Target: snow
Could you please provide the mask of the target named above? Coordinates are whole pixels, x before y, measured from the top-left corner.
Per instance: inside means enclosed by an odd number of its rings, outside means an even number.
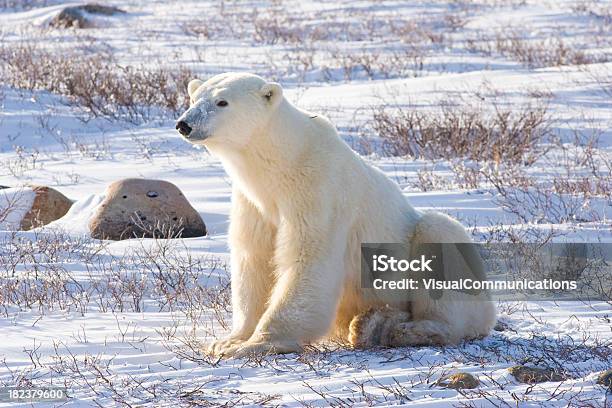
[[[10,274],[27,277],[40,271],[55,272],[74,290],[74,299],[48,299],[48,304],[10,302],[0,286],[0,387],[26,384],[66,386],[69,390],[68,406],[131,406],[223,405],[343,406],[394,405],[438,407],[453,406],[611,406],[611,397],[595,381],[597,373],[612,366],[612,338],[610,302],[499,302],[499,318],[508,328],[483,339],[451,347],[421,347],[361,352],[333,343],[318,344],[301,355],[270,357],[260,360],[209,360],[189,346],[194,336],[201,345],[228,332],[232,314],[214,302],[228,293],[229,250],[227,244],[231,182],[217,159],[183,141],[174,129],[173,113],[160,113],[141,124],[90,117],[64,97],[42,90],[15,89],[0,77],[0,184],[15,188],[0,190],[0,215],[5,201],[19,196],[19,210],[0,223],[0,282],[6,286]],[[612,242],[612,206],[608,198],[592,196],[587,209],[598,217],[568,222],[527,223],[504,209],[494,188],[484,183],[473,189],[456,184],[451,162],[383,156],[381,152],[360,150],[358,128],[368,121],[372,108],[382,105],[435,112],[445,100],[491,110],[494,104],[518,108],[542,93],[553,121],[550,128],[571,144],[574,130],[599,134],[596,153],[610,160],[612,153],[612,100],[598,77],[612,72],[612,62],[528,68],[510,56],[468,51],[468,39],[509,29],[530,33],[536,41],[559,35],[565,43],[612,58],[612,29],[607,18],[576,11],[577,1],[511,1],[505,2],[401,1],[277,2],[299,19],[290,23],[297,27],[344,28],[342,34],[367,30],[368,18],[425,20],[433,33],[445,34],[444,44],[427,44],[423,69],[388,75],[378,72],[371,77],[358,68],[346,79],[342,66],[325,50],[336,49],[354,54],[373,48],[388,56],[402,45],[400,39],[378,36],[300,44],[259,42],[240,20],[267,17],[273,5],[262,1],[237,2],[187,1],[177,2],[132,0],[104,2],[127,11],[126,15],[105,18],[103,26],[85,30],[53,30],[45,25],[67,2],[46,2],[29,10],[0,8],[0,49],[31,41],[58,54],[72,48],[110,49],[121,64],[187,66],[201,79],[228,70],[255,72],[282,82],[287,97],[302,108],[328,115],[348,142],[401,186],[408,200],[419,209],[438,209],[458,218],[483,240],[502,228],[558,232],[557,241]],[[87,226],[109,183],[126,176],[164,179],[177,185],[206,222],[209,236],[163,242],[147,238],[105,243],[88,238]],[[50,185],[76,201],[67,216],[35,231],[13,232],[34,199],[26,183]],[[533,385],[519,384],[506,370],[516,364],[548,365],[568,371],[570,380]],[[176,303],[165,304],[153,259],[173,274],[184,272],[200,286],[177,294]],[[102,301],[93,284],[97,279],[119,288],[121,280],[145,287],[143,300],[118,299]],[[454,370],[473,373],[483,382],[477,390],[458,392],[433,385],[439,377]],[[563,171],[562,153],[552,153],[525,170],[542,183]],[[292,52],[302,46],[306,57],[313,49],[313,67],[298,70]],[[442,181],[428,192],[419,188],[419,172],[429,172]],[[466,22],[453,31],[443,25],[447,15],[457,15]],[[212,30],[208,38],[187,33],[185,23]],[[0,407],[32,405],[1,402]],[[608,3],[591,2],[604,10]],[[55,253],[54,240],[63,243]]]
[[[87,236],[89,232],[88,226],[91,219],[104,199],[104,195],[94,194],[77,201],[73,204],[67,214],[61,218],[46,225],[46,229],[52,228],[70,232],[74,234]]]

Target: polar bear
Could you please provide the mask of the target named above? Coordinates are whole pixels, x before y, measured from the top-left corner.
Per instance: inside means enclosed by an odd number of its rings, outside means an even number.
[[[360,243],[402,243],[409,247],[418,242],[470,242],[468,234],[458,222],[438,212],[420,213],[410,205],[398,186],[379,170],[369,165],[340,138],[331,122],[322,116],[299,109],[287,100],[280,85],[247,73],[223,73],[204,81],[195,78],[188,85],[190,107],[178,120],[176,128],[188,142],[204,146],[221,161],[232,181],[232,203],[229,232],[233,321],[233,329],[228,338],[212,343],[207,350],[215,355],[239,357],[255,353],[285,353],[299,351],[305,344],[336,335],[357,347],[450,344],[487,335],[495,322],[495,309],[486,292],[470,295],[460,292],[446,293],[438,300],[423,292],[409,301],[399,300],[391,304],[362,290],[360,280]]]

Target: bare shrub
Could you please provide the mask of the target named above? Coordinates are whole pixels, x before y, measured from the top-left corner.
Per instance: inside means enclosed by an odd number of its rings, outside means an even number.
[[[491,38],[482,33],[476,38],[467,39],[467,48],[472,52],[479,52],[487,55],[498,54],[517,61],[529,68],[536,68],[569,65],[581,65],[608,61],[609,57],[604,54],[596,55],[588,52],[578,45],[569,45],[560,37],[554,37],[543,40],[531,39],[516,31],[508,30],[502,30]]]
[[[305,40],[307,32],[303,30],[300,24],[297,24],[296,18],[288,14],[284,8],[280,7],[271,7],[264,10],[254,12],[253,26],[254,34],[253,38],[256,42],[266,44],[275,44],[279,42],[290,43],[298,43]]]
[[[209,25],[202,21],[198,19],[196,20],[192,20],[182,23],[181,27],[186,35],[200,37],[204,39],[209,39],[213,38],[214,32]]]
[[[111,55],[103,53],[83,54],[70,52],[60,53],[49,52],[31,44],[21,44],[13,46],[6,45],[0,48],[0,72],[9,85],[17,88],[45,90],[67,96],[72,104],[84,108],[89,115],[114,120],[125,120],[136,123],[150,119],[156,108],[177,115],[189,105],[183,91],[192,75],[189,70],[182,68],[171,70],[161,64],[154,68],[124,66],[117,63]]]
[[[423,18],[416,19],[392,13],[372,13],[358,8],[323,10],[309,10],[280,1],[274,1],[264,7],[256,8],[244,7],[239,3],[222,2],[211,8],[209,13],[180,24],[186,34],[210,39],[219,38],[230,40],[245,40],[259,44],[276,44],[301,45],[317,43],[323,45],[329,42],[364,42],[383,39],[388,42],[419,43],[441,43],[444,36],[434,32],[434,27],[440,26],[454,30],[462,25],[460,16],[444,15],[437,19]]]
[[[442,44],[446,40],[445,35],[432,28],[437,24],[446,25],[447,22],[450,26],[450,21],[447,14],[441,22],[422,19],[399,19],[389,18],[389,23],[390,33],[397,37],[400,42],[413,45]],[[451,27],[451,31],[456,28]]]
[[[38,159],[40,154],[37,148],[27,149],[17,144],[14,148],[16,156],[15,158],[5,160],[0,166],[5,169],[14,177],[19,179],[24,176],[25,173],[42,167]]]
[[[352,79],[354,72],[363,72],[369,79],[406,77],[408,76],[417,77],[422,75],[429,52],[427,49],[409,44],[402,44],[387,52],[383,52],[372,50],[363,50],[360,52],[350,51],[348,52],[344,51],[345,56],[339,59],[344,62],[343,66],[350,69],[344,69],[345,75],[345,79]],[[339,53],[336,53],[331,55],[336,59]]]
[[[449,13],[444,16],[444,18],[445,22],[452,31],[457,31],[462,28],[467,24],[468,20],[458,13]]]
[[[599,66],[593,69],[590,67],[582,67],[582,70],[592,82],[597,85],[602,92],[608,97],[612,97],[612,68],[605,66]]]
[[[244,30],[242,13],[225,13],[222,9],[214,13],[203,15],[195,19],[181,23],[180,26],[185,34],[189,36],[193,36],[208,40],[221,38],[226,39],[239,39],[247,36],[241,31]],[[247,21],[245,17],[245,23]]]
[[[560,38],[555,38],[549,41],[528,42],[515,35],[508,38],[498,37],[496,40],[496,50],[504,56],[508,56],[517,60],[529,68],[533,68],[566,65],[579,65],[594,62],[595,58],[587,55],[584,51],[568,47]]]
[[[403,77],[410,75],[415,77],[419,76],[424,69],[424,65],[427,58],[427,53],[417,47],[407,46],[392,51],[388,57],[382,61],[380,70],[386,79],[394,76]]]
[[[544,105],[533,106],[529,104],[517,110],[495,106],[495,110],[490,116],[471,106],[452,107],[446,104],[440,112],[432,113],[420,112],[409,107],[397,110],[391,110],[386,106],[375,108],[369,126],[374,134],[383,140],[383,148],[386,153],[393,156],[407,156],[429,159],[444,159],[465,158],[476,161],[532,163],[548,150],[540,144],[550,135],[547,111]]]
[[[454,160],[451,164],[451,169],[454,175],[454,181],[456,186],[463,189],[475,189],[480,186],[482,178],[481,167],[479,163],[470,162],[462,160]]]
[[[446,45],[447,37],[438,31],[456,30],[450,26],[459,24],[459,20],[442,17],[431,19],[406,17],[395,13],[369,13],[360,9],[351,9],[349,13],[342,10],[305,10],[299,7],[293,7],[281,1],[275,1],[267,7],[246,12],[244,7],[231,3],[223,3],[206,15],[180,24],[185,34],[202,38],[241,41],[251,44],[268,46],[268,59],[266,75],[276,77],[283,75],[297,76],[300,81],[306,80],[308,74],[314,74],[319,80],[334,81],[339,79],[350,80],[358,78],[394,78],[408,75],[415,76],[420,74],[433,47]],[[377,45],[382,41],[386,44],[383,50]],[[338,48],[339,41],[346,45]],[[282,47],[282,54],[276,51]]]
[[[592,243],[575,243],[557,239],[567,234],[567,230],[561,231],[551,226],[543,227],[533,224],[506,225],[499,223],[487,228],[488,232],[483,243],[483,248],[486,254],[488,274],[502,276],[512,280],[529,279],[577,280],[577,292],[570,295],[587,302],[594,298],[612,304],[612,283],[609,279],[611,268],[605,257],[610,244]],[[567,292],[559,291],[550,293],[562,297],[567,296]],[[517,290],[516,294],[533,295],[534,292]]]
[[[0,241],[0,308],[6,315],[14,308],[25,310],[36,309],[41,313],[54,310],[75,311],[85,315],[91,308],[98,311],[143,312],[153,307],[160,311],[179,312],[194,324],[205,314],[214,316],[222,328],[228,328],[227,316],[230,310],[229,279],[225,264],[211,257],[193,257],[189,251],[174,240],[157,239],[141,242],[141,246],[132,248],[120,256],[109,255],[104,242],[85,238],[75,238],[58,231],[37,232],[32,238],[15,233],[4,235]],[[82,264],[85,271],[75,272],[69,267],[77,263]]]
[[[452,184],[445,178],[436,173],[435,169],[431,167],[425,167],[417,170],[417,181],[412,185],[422,191],[448,190],[452,188]]]
[[[56,0],[0,0],[0,10],[8,9],[21,10],[28,10],[34,8],[41,7],[45,7],[59,2]]]
[[[501,198],[496,198],[495,202],[506,211],[514,214],[523,222],[548,223],[553,223],[557,224],[598,221],[597,213],[584,208],[584,202],[580,196],[565,194],[551,194],[551,192],[546,186],[536,185],[526,189],[522,189],[507,187],[498,188]]]
[[[609,3],[605,2],[601,2],[596,0],[579,0],[570,5],[572,11],[602,20],[604,24],[608,25],[612,23],[612,7]]]
[[[493,201],[507,212],[516,216],[522,223],[531,224],[552,223],[556,224],[600,221],[605,218],[605,209],[611,201],[612,176],[610,172],[600,172],[593,178],[577,176],[575,172],[555,175],[551,180],[542,181],[527,174],[525,170],[517,166],[505,165],[507,166],[490,167],[483,169],[482,173],[496,190],[498,194]]]
[[[7,194],[0,189],[0,225],[6,222],[8,222],[12,214],[20,209],[20,202],[23,198],[24,192],[20,191],[16,193],[11,194]]]

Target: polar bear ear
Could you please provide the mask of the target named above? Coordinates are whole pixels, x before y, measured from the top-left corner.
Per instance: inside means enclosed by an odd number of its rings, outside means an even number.
[[[277,83],[266,83],[260,88],[260,93],[264,99],[274,106],[278,104],[281,100],[283,91],[281,85]]]
[[[187,87],[188,93],[188,94],[190,97],[191,98],[196,90],[205,82],[199,79],[194,79],[189,82]]]

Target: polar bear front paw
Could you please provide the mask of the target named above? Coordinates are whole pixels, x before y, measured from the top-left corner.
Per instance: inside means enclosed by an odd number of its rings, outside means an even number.
[[[222,356],[228,358],[240,358],[256,356],[262,356],[274,354],[284,354],[302,351],[302,348],[297,342],[272,341],[257,342],[253,341],[249,341],[239,344],[235,344],[224,349]]]
[[[204,350],[206,354],[217,356],[226,355],[228,350],[232,349],[237,346],[247,341],[238,337],[230,337],[215,341],[208,345]]]

